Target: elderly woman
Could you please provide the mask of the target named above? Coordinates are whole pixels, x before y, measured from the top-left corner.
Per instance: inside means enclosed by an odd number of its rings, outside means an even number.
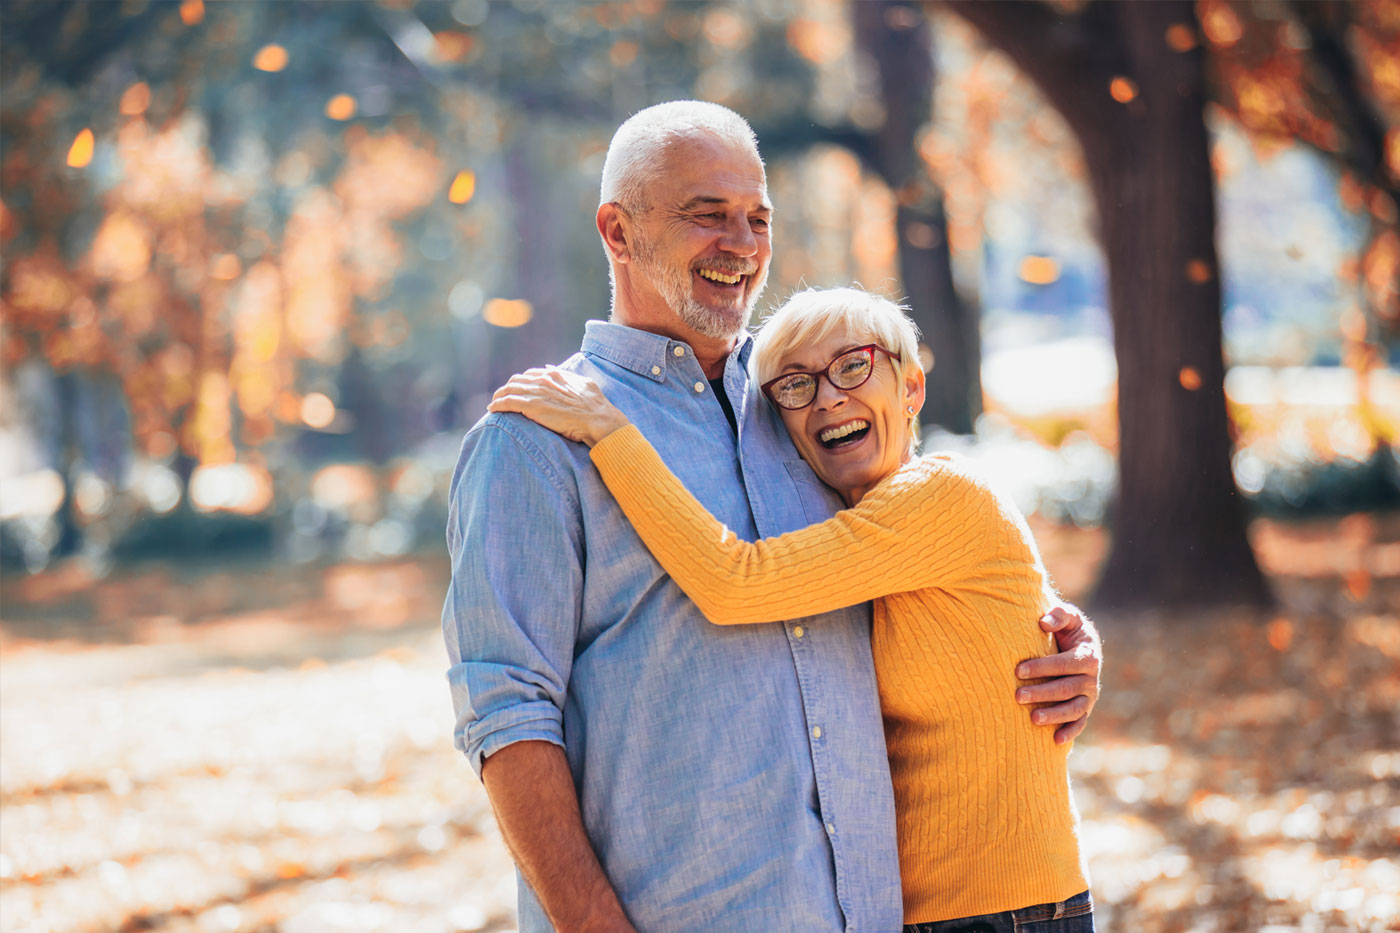
[[[1065,746],[1029,723],[1012,698],[1016,663],[1054,652],[1053,641],[1032,622],[1055,602],[1035,543],[1022,517],[958,458],[915,455],[914,418],[925,394],[915,327],[896,304],[855,288],[800,292],[766,321],[757,337],[753,361],[766,397],[776,406],[800,454],[849,506],[829,520],[770,540],[743,542],[708,513],[672,474],[647,441],[585,376],[540,369],[518,376],[495,394],[490,410],[519,412],[560,434],[590,445],[595,466],[650,551],[713,623],[723,625],[775,622],[874,600],[873,647],[894,790],[906,930],[928,933],[973,930],[1091,932],[1092,904],[1077,842],[1077,818],[1070,795]],[[940,691],[930,679],[935,670],[953,677],[958,689]]]

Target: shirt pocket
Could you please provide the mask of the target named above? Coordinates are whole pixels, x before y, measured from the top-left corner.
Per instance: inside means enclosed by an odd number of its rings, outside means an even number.
[[[794,481],[804,514],[809,524],[817,524],[828,519],[844,506],[838,495],[818,478],[807,463],[800,458],[784,460],[784,464],[790,477]]]

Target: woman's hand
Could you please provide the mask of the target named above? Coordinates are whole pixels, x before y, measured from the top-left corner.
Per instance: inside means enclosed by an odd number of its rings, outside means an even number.
[[[624,414],[608,401],[596,382],[588,377],[554,367],[530,369],[513,377],[495,393],[488,407],[490,412],[516,412],[569,439],[592,446],[613,431],[630,423]]]

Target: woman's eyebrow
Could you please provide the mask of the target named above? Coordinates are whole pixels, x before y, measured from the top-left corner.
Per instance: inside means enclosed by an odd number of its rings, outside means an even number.
[[[791,371],[806,372],[813,372],[823,370],[825,366],[812,369],[806,364],[793,361],[782,367],[780,374],[784,374]],[[865,346],[864,344],[854,344],[854,343],[838,351],[829,359],[825,365],[828,366],[837,358],[852,350]]]

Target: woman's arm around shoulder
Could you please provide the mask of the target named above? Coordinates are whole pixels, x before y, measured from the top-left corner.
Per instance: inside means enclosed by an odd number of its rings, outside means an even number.
[[[841,608],[893,593],[935,585],[949,585],[973,566],[977,555],[967,542],[977,537],[979,488],[936,461],[912,461],[869,492],[856,507],[842,511],[827,521],[774,538],[751,542],[741,541],[690,495],[634,426],[615,431],[593,448],[592,458],[604,480],[652,553],[713,623],[728,624],[777,621]]]

